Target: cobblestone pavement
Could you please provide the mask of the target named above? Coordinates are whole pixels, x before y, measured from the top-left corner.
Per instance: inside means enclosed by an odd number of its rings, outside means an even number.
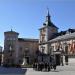
[[[69,59],[69,65],[59,66],[58,65],[56,71],[52,70],[49,72],[47,72],[35,71],[31,68],[29,69],[27,69],[26,75],[75,75],[75,59]]]

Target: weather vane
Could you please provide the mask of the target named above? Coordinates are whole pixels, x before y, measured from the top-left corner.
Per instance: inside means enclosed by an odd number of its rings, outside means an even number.
[[[12,25],[11,27],[11,32],[12,30]]]

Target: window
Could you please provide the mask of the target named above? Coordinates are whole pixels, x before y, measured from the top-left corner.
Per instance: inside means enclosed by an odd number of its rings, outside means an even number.
[[[25,50],[24,52],[25,56],[28,56],[29,54],[29,50]]]
[[[43,35],[42,37],[42,41],[44,41],[45,37]]]
[[[41,31],[46,32],[46,29],[45,28]]]

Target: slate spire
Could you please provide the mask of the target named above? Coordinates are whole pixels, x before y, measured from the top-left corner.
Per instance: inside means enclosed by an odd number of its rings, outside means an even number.
[[[49,13],[49,8],[47,8],[47,12],[46,21],[50,22],[48,21],[50,21],[50,17],[51,17]]]

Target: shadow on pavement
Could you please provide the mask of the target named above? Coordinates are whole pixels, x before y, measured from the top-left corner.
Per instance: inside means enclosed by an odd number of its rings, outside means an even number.
[[[27,69],[23,68],[10,68],[0,67],[0,75],[26,75],[26,73]]]

